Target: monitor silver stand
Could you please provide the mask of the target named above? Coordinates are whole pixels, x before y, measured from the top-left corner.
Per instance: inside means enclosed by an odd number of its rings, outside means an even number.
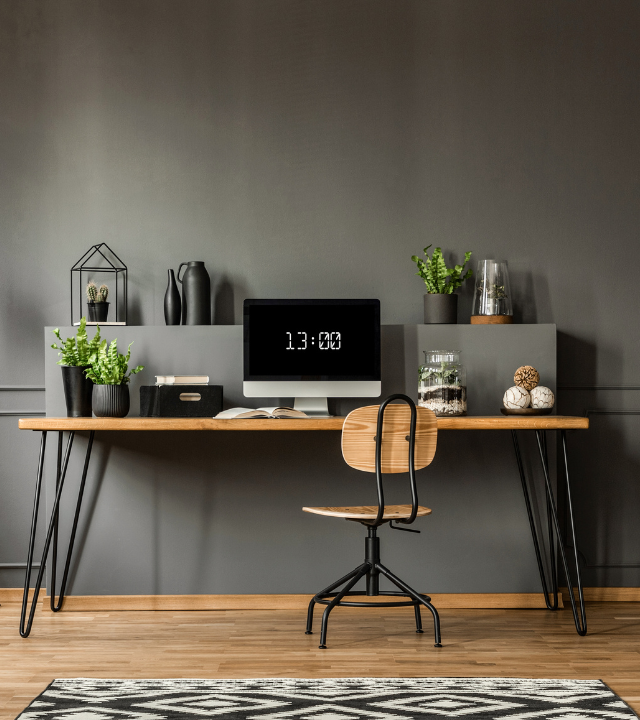
[[[294,400],[294,409],[304,412],[307,415],[311,417],[333,417],[329,414],[328,407],[327,397],[304,397],[298,398],[297,396]]]

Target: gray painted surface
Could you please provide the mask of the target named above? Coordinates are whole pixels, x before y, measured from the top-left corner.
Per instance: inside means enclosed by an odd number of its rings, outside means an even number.
[[[302,505],[369,504],[375,497],[374,476],[349,469],[341,459],[339,432],[255,432],[215,433],[99,433],[87,489],[87,505],[82,517],[71,591],[77,594],[196,593],[305,593],[317,590],[362,561],[364,532],[360,525],[301,513]],[[420,521],[421,536],[382,530],[385,561],[414,584],[438,592],[525,592],[538,590],[539,581],[509,433],[441,432],[435,463],[419,475],[422,501],[434,509],[432,517]],[[384,395],[405,391],[417,400],[417,371],[423,348],[460,348],[467,362],[470,413],[495,415],[516,367],[526,359],[536,365],[548,385],[555,388],[556,331],[554,325],[520,325],[498,327],[462,326],[382,326]],[[139,411],[139,385],[152,383],[156,374],[207,373],[213,383],[224,385],[225,406],[254,405],[242,396],[242,326],[224,327],[129,327],[116,330],[122,347],[134,339],[133,360],[146,366],[132,381],[132,415]],[[59,367],[46,364],[47,415],[64,415],[65,408]],[[64,512],[68,528],[86,438],[79,438],[71,466]],[[408,501],[406,481],[394,476],[387,482],[389,501]],[[47,504],[50,508],[55,485],[52,446],[48,462]],[[338,399],[336,412],[344,413],[368,400]],[[291,398],[264,398],[255,404],[291,404]],[[47,343],[51,328],[45,328],[45,356],[53,355]],[[111,328],[105,331],[109,340],[117,333]]]
[[[92,242],[108,241],[131,268],[131,319],[135,324],[160,325],[167,268],[189,259],[204,259],[213,277],[215,324],[238,323],[244,297],[381,297],[384,323],[418,323],[422,317],[422,286],[408,258],[430,242],[456,254],[473,249],[475,259],[498,256],[509,260],[517,322],[558,324],[559,386],[640,386],[637,309],[640,305],[640,257],[637,252],[640,94],[639,69],[640,6],[636,0],[520,3],[507,0],[327,0],[306,3],[289,0],[137,0],[3,0],[0,13],[0,385],[43,383],[42,327],[68,323],[68,269]],[[625,520],[639,516],[637,415],[594,415],[592,430],[573,460],[577,484],[580,543],[592,568],[584,576],[588,584],[632,585],[640,583],[640,568],[605,566],[640,565],[640,524]],[[0,562],[24,561],[24,517],[30,514],[35,438],[15,432],[15,418],[0,417]],[[559,390],[561,411],[640,409],[639,390]],[[459,320],[468,321],[471,286],[461,291]],[[0,583],[21,584],[11,570]],[[26,408],[31,396],[24,392],[15,407]]]

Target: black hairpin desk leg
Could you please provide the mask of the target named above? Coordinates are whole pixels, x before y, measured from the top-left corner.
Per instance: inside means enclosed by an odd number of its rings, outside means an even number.
[[[512,436],[525,502],[528,517],[542,586],[545,602],[548,609],[553,611],[558,609],[557,568],[555,558],[553,530],[549,501],[547,497],[548,524],[550,555],[550,583],[547,582],[535,521],[533,513],[518,440],[516,431],[512,430]],[[552,602],[550,598],[549,583],[551,587]]]
[[[576,581],[578,590],[580,609],[580,618],[578,615],[567,557],[557,514],[557,509],[550,482],[546,446],[546,440],[544,431],[536,430],[536,437],[543,467],[548,504],[558,540],[558,544],[565,574],[574,621],[577,633],[583,637],[587,632],[587,624],[582,583],[579,564],[574,522],[567,453],[566,433],[563,429],[561,432],[562,448],[566,486],[567,507],[569,518],[569,527],[574,554],[576,574]]]
[[[43,580],[48,553],[53,541],[52,562],[51,608],[54,612],[60,610],[63,601],[84,490],[94,436],[94,431],[90,433],[83,471],[76,506],[74,518],[66,559],[59,599],[55,604],[55,588],[59,507],[75,433],[70,431],[64,455],[62,454],[63,432],[59,431],[56,482],[56,492],[50,520],[48,526],[41,561],[27,618],[30,579],[32,570],[38,513],[42,484],[47,432],[43,430],[42,435],[36,482],[36,487],[30,537],[20,622],[20,635],[25,638],[29,636],[32,626],[39,595]]]
[[[547,510],[547,520],[549,536],[549,550],[551,569],[551,584],[553,595],[553,604],[549,599],[548,587],[526,480],[516,431],[512,429],[512,437],[528,515],[546,605],[551,610],[557,610],[558,603],[556,541],[554,537],[554,530],[566,578],[576,630],[583,637],[587,632],[587,625],[582,584],[577,550],[568,464],[566,437],[566,432],[562,429],[561,436],[570,530],[574,554],[580,609],[580,618],[578,615],[571,578],[557,513],[557,509],[550,481],[546,436],[544,431],[535,430],[544,475]]]

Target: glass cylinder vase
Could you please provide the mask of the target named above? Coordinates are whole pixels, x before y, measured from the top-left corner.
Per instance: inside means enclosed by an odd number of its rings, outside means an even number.
[[[438,416],[459,416],[467,414],[467,397],[466,370],[460,362],[460,351],[424,351],[425,363],[419,367],[419,405],[433,411]]]
[[[513,311],[507,263],[494,260],[484,260],[478,262],[475,280],[475,289],[472,313],[472,317],[483,317],[500,316],[510,319],[513,315]]]

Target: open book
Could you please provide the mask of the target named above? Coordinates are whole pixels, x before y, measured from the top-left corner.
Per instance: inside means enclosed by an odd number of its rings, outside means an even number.
[[[263,407],[255,409],[236,407],[218,413],[215,417],[216,419],[255,418],[265,419],[268,418],[309,418],[304,412],[287,407]]]

